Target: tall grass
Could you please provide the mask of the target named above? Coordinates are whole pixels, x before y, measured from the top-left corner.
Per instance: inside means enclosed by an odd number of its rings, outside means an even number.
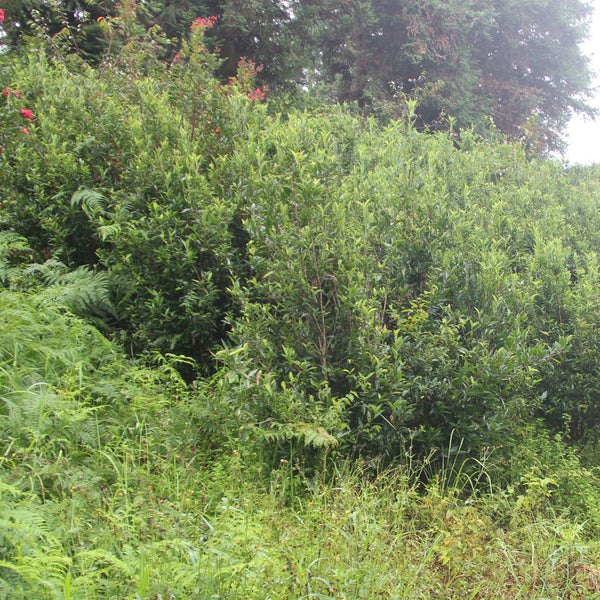
[[[460,458],[460,440],[453,440],[441,457],[417,460],[409,450],[397,467],[380,472],[359,463],[331,464],[308,480],[299,463],[284,458],[272,472],[235,435],[216,449],[195,422],[195,404],[208,401],[200,391],[185,388],[167,359],[153,369],[125,359],[120,350],[83,321],[37,301],[36,297],[5,291],[0,294],[0,386],[2,401],[0,412],[0,595],[3,600],[211,598],[285,599],[595,598],[600,589],[597,565],[600,548],[591,533],[595,533],[591,509],[595,479],[558,438],[553,441],[534,430],[509,469],[511,479],[501,488],[486,450],[480,460]],[[572,498],[579,499],[574,513],[566,510]]]

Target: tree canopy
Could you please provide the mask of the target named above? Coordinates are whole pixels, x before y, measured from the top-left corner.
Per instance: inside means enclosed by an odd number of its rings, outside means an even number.
[[[591,112],[583,100],[589,92],[591,81],[588,60],[579,48],[588,31],[590,6],[580,1],[536,0],[525,3],[506,0],[483,2],[476,0],[432,0],[425,2],[414,0],[359,0],[342,4],[307,1],[300,1],[301,13],[313,19],[318,50],[313,55],[312,78],[329,85],[336,99],[372,105],[380,101],[393,102],[416,93],[420,101],[418,114],[424,126],[442,127],[443,115],[454,117],[459,126],[482,123],[489,116],[498,130],[514,139],[534,137],[544,149],[560,146],[560,131],[573,111]]]
[[[474,125],[482,129],[491,122],[496,129],[513,139],[526,139],[543,151],[561,148],[561,131],[573,112],[593,113],[585,101],[590,92],[591,78],[588,60],[579,46],[587,36],[592,7],[582,0],[534,0],[524,3],[514,0],[426,0],[352,0],[342,3],[331,0],[252,0],[191,0],[184,2],[161,0],[140,7],[130,0],[120,12],[133,11],[145,26],[158,25],[170,39],[183,39],[189,32],[189,24],[195,17],[217,16],[216,26],[207,40],[221,54],[220,76],[225,79],[234,75],[240,58],[245,57],[263,67],[258,79],[279,93],[309,89],[312,94],[333,101],[355,103],[363,110],[394,117],[402,111],[407,97],[419,100],[417,114],[421,127],[432,129],[446,127],[450,116],[459,127]],[[62,40],[89,60],[100,60],[109,47],[102,18],[116,15],[116,3],[108,0],[6,0],[6,28],[11,48],[16,48],[37,29],[44,27],[48,35]]]

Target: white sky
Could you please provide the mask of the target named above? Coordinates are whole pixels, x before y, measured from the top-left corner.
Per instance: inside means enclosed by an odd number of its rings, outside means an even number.
[[[600,163],[600,116],[594,121],[578,116],[571,118],[567,131],[568,148],[565,157],[570,163],[587,164]],[[584,52],[591,57],[591,66],[596,75],[595,86],[597,90],[595,98],[590,100],[590,104],[600,109],[600,0],[592,0],[591,4],[595,7],[590,38],[584,47]]]

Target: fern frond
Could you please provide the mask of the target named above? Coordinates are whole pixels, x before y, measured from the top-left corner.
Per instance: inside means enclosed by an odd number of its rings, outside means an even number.
[[[9,253],[16,250],[22,250],[31,251],[27,239],[14,231],[10,230],[6,230],[4,231],[0,231],[0,258],[6,258]]]
[[[105,272],[95,273],[86,267],[80,267],[74,271],[65,273],[59,278],[52,282],[50,287],[46,288],[42,293],[59,305],[63,306],[73,313],[80,316],[94,316],[103,317],[108,316],[117,317],[116,309],[111,296],[111,283],[109,275]]]
[[[52,258],[43,263],[15,264],[13,258],[17,252],[28,253],[33,254],[25,239],[13,232],[0,232],[0,283],[12,289],[26,289],[34,291],[44,288],[37,293],[41,299],[67,309],[75,315],[90,318],[98,328],[105,326],[103,320],[109,317],[118,318],[115,298],[121,295],[126,283],[114,273],[110,271],[97,272],[87,266],[82,266],[70,272],[63,262]]]
[[[57,384],[63,374],[72,370],[74,364],[85,362],[95,365],[113,361],[115,350],[99,332],[81,320],[71,318],[43,298],[43,293],[35,296],[3,291],[0,295],[0,394],[3,382],[9,389],[17,389],[42,380]]]
[[[339,441],[321,427],[315,424],[309,424],[303,423],[298,427],[297,436],[302,438],[305,444],[314,448],[331,448],[339,445]]]
[[[37,274],[41,276],[47,287],[39,295],[79,316],[98,317],[103,318],[107,316],[117,317],[117,312],[112,297],[113,281],[110,273],[106,271],[100,272],[95,272],[87,266],[82,266],[72,271],[68,271],[66,266],[58,260],[51,259],[42,264],[32,264],[24,270],[24,274]]]
[[[79,188],[79,190],[72,195],[71,202],[72,208],[81,207],[89,219],[92,220],[98,216],[106,216],[106,199],[102,194],[96,191],[85,188]]]
[[[122,230],[120,224],[116,223],[115,224],[105,225],[100,226],[97,228],[97,232],[100,238],[103,242],[110,238],[118,237]]]
[[[28,243],[27,239],[13,231],[0,231],[0,282],[4,285],[9,284],[11,280],[19,275],[22,270],[21,262],[25,259],[29,259],[33,256],[33,252]]]
[[[271,442],[280,443],[292,439],[301,441],[307,446],[314,448],[332,448],[338,446],[339,442],[337,438],[330,434],[322,427],[314,423],[289,423],[287,424],[281,424],[275,429],[263,430],[262,434],[265,439]]]
[[[33,263],[23,268],[22,275],[31,279],[41,279],[48,285],[56,285],[60,280],[61,276],[67,272],[67,267],[60,261],[56,259],[50,259],[42,263]]]

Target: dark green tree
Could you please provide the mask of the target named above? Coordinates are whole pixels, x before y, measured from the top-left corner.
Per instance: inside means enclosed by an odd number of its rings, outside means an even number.
[[[479,95],[493,100],[493,118],[498,129],[514,138],[528,136],[543,146],[552,149],[561,146],[560,133],[573,111],[592,114],[584,98],[589,95],[591,80],[589,64],[579,45],[587,37],[591,6],[579,0],[539,0],[523,3],[512,0],[497,0],[493,3],[494,11],[485,28],[485,35],[473,41],[474,54],[481,73],[479,81]]]
[[[295,38],[304,47],[313,40],[312,64],[304,71],[313,85],[320,86],[325,95],[375,108],[382,102],[391,107],[399,100],[415,94],[419,100],[418,114],[421,125],[436,128],[444,125],[447,116],[454,117],[459,126],[480,125],[490,116],[499,131],[514,139],[527,139],[542,149],[560,148],[560,132],[573,111],[592,113],[585,101],[591,80],[588,62],[580,47],[588,32],[590,6],[580,0],[533,0],[524,4],[513,0],[496,0],[491,3],[478,0],[352,0],[342,3],[299,0],[295,5],[296,26],[305,33]]]
[[[216,24],[207,37],[207,41],[213,48],[217,48],[222,59],[219,74],[223,80],[236,75],[238,63],[241,58],[246,58],[260,66],[259,82],[275,87],[293,87],[298,75],[293,66],[297,61],[291,61],[291,15],[284,2],[277,0],[255,0],[251,2],[239,0],[189,0],[184,2],[165,0],[161,0],[152,6],[153,22],[159,25],[168,37],[180,39],[188,35],[190,23],[197,17],[217,16]]]
[[[587,37],[591,6],[583,0],[492,0],[347,0],[343,2],[332,0],[158,0],[139,6],[130,0],[122,4],[133,7],[144,31],[157,23],[169,38],[185,39],[194,18],[214,16],[218,19],[207,37],[207,45],[218,49],[222,61],[218,71],[223,81],[235,75],[238,61],[244,56],[262,67],[258,82],[279,90],[309,89],[312,94],[327,100],[354,103],[361,108],[394,117],[401,112],[407,98],[418,98],[418,124],[431,129],[446,127],[450,116],[460,128],[474,125],[483,130],[492,120],[497,130],[513,139],[522,139],[541,151],[561,148],[561,131],[573,112],[593,113],[586,101],[591,81],[589,64],[579,45]],[[8,44],[15,47],[23,37],[43,28],[53,38],[63,40],[89,60],[99,60],[109,47],[100,17],[115,14],[115,3],[111,0],[10,0],[6,2]],[[175,55],[177,43],[169,51]]]
[[[249,3],[238,0],[157,0],[147,3],[139,3],[133,0],[118,3],[112,0],[8,0],[5,4],[6,19],[5,26],[9,47],[16,50],[29,37],[40,34],[55,41],[64,49],[77,53],[90,62],[99,62],[109,51],[115,53],[121,46],[113,40],[106,26],[106,17],[120,17],[119,21],[113,21],[113,34],[117,25],[128,31],[119,31],[120,36],[129,39],[137,33],[129,30],[134,21],[140,26],[138,32],[141,36],[154,25],[158,25],[168,38],[177,41],[172,45],[170,59],[174,56],[179,42],[188,37],[191,23],[198,17],[217,16],[215,26],[207,37],[207,42],[211,49],[217,48],[222,59],[219,74],[223,80],[236,75],[239,59],[246,58],[261,66],[259,83],[290,90],[299,79],[300,59],[294,55],[291,34],[298,29],[291,27],[292,15],[286,3],[279,0],[255,0]],[[303,61],[309,56],[303,54]]]

